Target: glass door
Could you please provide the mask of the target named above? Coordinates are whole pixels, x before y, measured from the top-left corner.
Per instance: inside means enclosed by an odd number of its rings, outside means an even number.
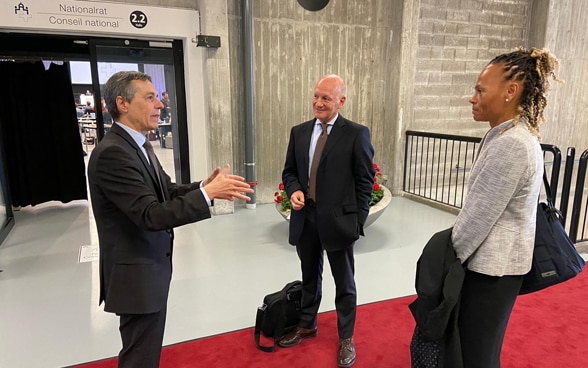
[[[7,179],[5,173],[4,166],[4,160],[2,136],[0,131],[0,246],[14,225],[15,222],[12,210],[12,205],[9,194],[8,190]]]
[[[174,181],[181,183],[189,182],[188,148],[185,91],[183,72],[182,41],[152,41],[125,39],[90,39],[91,68],[93,88],[90,92],[93,96],[94,104],[102,108],[95,108],[95,122],[89,121],[89,127],[96,129],[96,137],[99,141],[108,131],[113,123],[112,118],[103,105],[102,93],[104,85],[110,76],[119,71],[139,71],[150,75],[153,83],[158,93],[158,97],[166,107],[162,110],[158,129],[149,133],[148,137],[165,171],[171,176]]]

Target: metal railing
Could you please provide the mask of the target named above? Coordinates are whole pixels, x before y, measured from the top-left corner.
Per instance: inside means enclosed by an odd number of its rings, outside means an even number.
[[[466,177],[471,168],[481,139],[476,137],[468,137],[424,132],[406,131],[405,155],[403,185],[403,190],[414,195],[425,198],[457,208],[461,208],[466,192]]]
[[[406,193],[456,208],[461,208],[467,193],[467,178],[472,166],[482,138],[423,132],[407,131],[406,136],[403,189]],[[584,189],[585,178],[588,164],[588,150],[583,153],[577,168],[577,178],[574,191],[572,191],[574,167],[574,149],[569,147],[566,158],[561,194],[559,190],[560,170],[562,163],[562,155],[560,149],[553,145],[541,144],[544,155],[545,168],[551,185],[551,195],[563,214],[571,238],[574,242],[587,240],[587,219],[588,203],[584,199],[586,195]],[[568,209],[570,201],[574,204],[570,216],[568,216]]]
[[[570,221],[569,233],[573,242],[588,241],[587,225],[588,223],[588,191],[585,191],[585,187],[588,162],[588,149],[584,151],[579,160],[577,176],[573,198],[573,204]]]

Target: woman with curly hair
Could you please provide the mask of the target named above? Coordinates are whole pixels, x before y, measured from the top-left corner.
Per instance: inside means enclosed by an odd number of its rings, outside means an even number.
[[[459,308],[458,322],[464,368],[500,368],[500,355],[506,327],[525,274],[530,270],[534,243],[537,201],[540,193],[543,171],[543,156],[539,141],[539,124],[544,121],[543,113],[547,104],[546,93],[549,87],[549,78],[557,79],[555,72],[558,65],[557,59],[545,49],[520,49],[497,56],[483,69],[477,80],[474,93],[470,100],[474,121],[489,122],[490,129],[484,136],[468,182],[468,193],[463,207],[456,220],[452,233],[452,241],[456,254],[466,269]]]

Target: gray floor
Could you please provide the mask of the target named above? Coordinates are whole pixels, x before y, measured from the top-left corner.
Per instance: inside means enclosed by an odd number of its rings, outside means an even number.
[[[120,348],[117,318],[98,305],[98,261],[78,263],[80,246],[98,244],[91,209],[85,200],[65,204],[53,202],[23,209],[15,214],[16,226],[0,248],[0,338],[0,368],[59,367],[115,356]],[[293,247],[287,244],[288,224],[278,213],[272,203],[252,209],[237,208],[233,215],[224,215],[176,229],[173,276],[164,345],[253,326],[256,309],[265,294],[278,290],[288,281],[300,278],[299,264]],[[432,234],[451,225],[454,219],[453,215],[403,197],[395,197],[383,215],[366,230],[367,236],[356,243],[356,277],[360,304],[413,294],[415,265],[423,246]],[[334,310],[333,281],[326,261],[322,311]],[[167,153],[159,152],[160,159]]]

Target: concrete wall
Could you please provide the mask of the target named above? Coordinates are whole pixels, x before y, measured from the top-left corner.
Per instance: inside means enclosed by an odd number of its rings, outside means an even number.
[[[228,16],[228,1],[218,0],[216,1],[201,1],[199,6],[202,22],[202,34],[221,36],[221,48],[203,49],[207,58],[204,67],[209,90],[208,109],[209,122],[208,129],[211,149],[210,162],[211,167],[222,166],[228,163],[234,168],[234,143],[239,142],[233,138],[240,136],[232,130],[233,126],[232,121],[239,121],[232,116],[239,113],[239,109],[234,105],[236,97],[234,93],[229,92],[236,89],[231,76],[233,69],[230,61],[240,49],[239,44],[229,38],[231,22]]]
[[[399,91],[403,1],[380,0],[356,2],[334,0],[321,12],[307,12],[295,1],[280,1],[260,0],[253,2],[254,51],[256,138],[256,155],[259,203],[271,202],[281,176],[290,129],[294,125],[312,118],[311,99],[315,83],[322,75],[333,73],[341,75],[347,83],[347,102],[341,112],[345,117],[370,127],[376,152],[376,161],[381,164],[386,174],[394,153],[394,142],[398,140],[395,128],[399,109]],[[241,65],[241,55],[235,52],[231,57],[234,78],[231,90],[235,104],[234,126],[241,126],[243,86],[238,82]],[[241,35],[240,1],[232,0],[230,7],[230,41],[239,44]],[[242,143],[236,143],[235,162],[243,164]],[[226,122],[219,122],[219,126],[225,126]]]
[[[499,54],[527,44],[531,0],[486,1],[434,0],[421,0],[418,34],[418,55],[414,90],[415,102],[413,119],[406,127],[410,129],[454,134],[480,136],[488,129],[488,123],[472,123],[471,105],[468,101],[472,94],[478,74],[493,57]]]
[[[565,83],[553,83],[546,110],[546,123],[541,126],[542,137],[544,142],[557,145],[564,153],[569,146],[576,147],[577,157],[588,148],[588,36],[588,29],[586,25],[586,16],[588,12],[588,2],[581,0],[562,1],[550,0],[548,14],[545,28],[545,46],[559,58],[560,64],[559,76]]]
[[[311,117],[311,97],[314,84],[322,74],[339,73],[348,83],[348,102],[341,112],[344,116],[370,127],[377,161],[388,176],[388,185],[396,195],[401,191],[404,133],[407,129],[476,136],[481,136],[488,128],[487,124],[473,122],[468,101],[478,74],[490,59],[517,46],[548,47],[561,61],[561,78],[566,80],[565,84],[554,83],[547,110],[547,122],[542,128],[543,142],[557,144],[562,150],[573,145],[581,152],[588,147],[588,127],[583,123],[588,109],[586,96],[588,92],[588,32],[581,17],[588,12],[588,3],[583,0],[333,0],[320,12],[307,12],[294,0],[254,0],[253,7],[257,179],[259,183],[257,195],[258,203],[271,202],[281,174],[290,127]],[[148,4],[200,9],[204,34],[221,35],[221,49],[206,51],[205,71],[209,86],[208,106],[211,167],[230,162],[237,173],[243,174],[244,148],[241,24],[241,0],[150,0]]]

